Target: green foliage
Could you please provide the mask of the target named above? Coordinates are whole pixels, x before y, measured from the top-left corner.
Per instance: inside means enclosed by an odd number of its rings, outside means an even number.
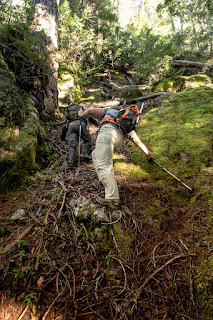
[[[157,1],[154,3],[143,2],[137,13],[126,28],[119,27],[119,42],[117,36],[119,18],[113,5],[113,1],[107,0],[84,2],[69,1],[65,0],[60,7],[60,16],[59,33],[60,51],[62,55],[62,59],[69,66],[79,67],[80,73],[78,79],[89,75],[102,69],[107,65],[117,69],[132,71],[134,72],[134,80],[138,83],[142,81],[153,80],[157,81],[167,74],[171,74],[173,69],[167,62],[173,58],[194,59],[200,61],[205,60],[212,54],[211,50],[212,36],[212,4],[205,5],[205,1],[197,1],[193,0],[181,2],[176,0],[168,1]],[[204,21],[205,17],[209,18]]]
[[[30,0],[25,0],[24,3],[24,7],[20,4],[14,4],[13,1],[3,0],[1,0],[0,5],[0,25],[9,25],[13,26],[19,24],[25,25],[29,27],[32,21],[33,17],[33,11]]]
[[[20,280],[26,277],[29,271],[29,268],[25,268],[21,269],[17,268],[18,269],[13,269],[13,271],[14,275],[17,280]]]
[[[173,27],[174,35],[174,45],[177,50],[176,56],[181,59],[181,58],[191,60],[199,58],[202,60],[212,56],[212,35],[213,31],[212,26],[212,20],[213,6],[212,2],[203,0],[190,0],[186,1],[172,0],[165,0],[164,3],[159,5],[159,12],[164,8],[164,9],[168,10],[171,21]]]
[[[3,236],[11,233],[11,228],[7,226],[5,226],[1,228],[0,231],[0,236]]]
[[[76,239],[80,239],[84,241],[86,241],[86,236],[85,231],[83,227],[81,227],[81,228],[76,230],[76,236],[75,234],[76,238]]]
[[[12,56],[16,65],[16,76],[19,82],[22,83],[26,81],[25,77],[26,77],[23,66],[27,64],[31,60],[36,64],[43,67],[46,73],[50,73],[49,66],[49,54],[43,44],[44,35],[43,31],[39,32],[35,32],[31,27],[34,17],[34,8],[30,0],[25,0],[24,6],[16,4],[10,3],[13,1],[1,1],[0,6],[0,22],[2,19],[2,23],[0,23],[0,34],[4,42],[11,43],[17,50],[20,54]],[[6,50],[5,54],[6,58],[11,53]],[[21,61],[22,68],[18,71],[20,59]],[[30,81],[28,76],[27,81]],[[10,65],[11,68],[11,62]]]
[[[37,296],[35,292],[32,292],[26,296],[24,300],[24,302],[26,302],[29,307],[32,308],[33,306],[34,299],[35,301],[37,298]]]
[[[111,252],[109,252],[106,256],[105,258],[107,266],[109,266],[113,261]]]

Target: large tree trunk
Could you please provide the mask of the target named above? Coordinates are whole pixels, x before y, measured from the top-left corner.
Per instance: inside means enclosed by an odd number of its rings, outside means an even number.
[[[60,0],[31,0],[32,5],[35,8],[34,19],[32,26],[33,29],[37,31],[43,31],[46,36],[42,38],[42,46],[45,46],[50,53],[50,66],[52,73],[48,76],[46,84],[45,82],[45,87],[41,88],[43,91],[43,109],[41,113],[42,118],[48,118],[54,115],[55,111],[58,106],[58,97],[57,86],[58,68],[57,53],[58,45],[58,8]]]

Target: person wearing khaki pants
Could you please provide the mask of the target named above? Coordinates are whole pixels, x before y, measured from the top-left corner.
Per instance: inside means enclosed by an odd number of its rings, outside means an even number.
[[[116,200],[119,202],[120,199],[118,189],[117,182],[115,178],[113,167],[113,153],[120,149],[122,145],[123,136],[116,128],[111,125],[105,124],[100,130],[97,138],[95,150],[92,153],[92,157],[96,170],[99,179],[105,187],[105,199]]]
[[[115,208],[119,207],[120,203],[120,198],[116,179],[115,179],[113,167],[113,153],[121,148],[124,136],[120,130],[113,123],[109,122],[102,125],[98,132],[95,149],[92,154],[92,157],[99,180],[101,181],[105,189],[105,199],[98,196],[96,198],[97,202],[105,205],[109,205],[111,208]],[[96,118],[100,119],[107,116],[112,118],[116,118],[118,114],[117,110],[110,108],[90,108],[84,111],[80,109],[79,114],[78,112],[79,117],[83,117],[92,116]],[[128,134],[131,141],[140,148],[142,152],[147,156],[147,160],[153,159],[151,153],[148,149],[142,142],[139,138],[134,130]]]

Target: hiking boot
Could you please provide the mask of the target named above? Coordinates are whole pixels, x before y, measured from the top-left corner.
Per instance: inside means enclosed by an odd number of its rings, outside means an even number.
[[[88,143],[85,143],[82,149],[80,157],[81,156],[83,158],[88,158],[90,153],[91,153],[91,142],[86,142]]]
[[[119,199],[115,200],[117,199],[108,199],[97,196],[96,199],[97,202],[103,205],[106,205],[113,209],[118,209],[120,206],[120,201]]]
[[[72,156],[68,155],[67,160],[69,166],[73,167],[75,163],[75,161],[74,156]]]
[[[69,153],[68,151],[67,161],[70,167],[71,165],[71,167],[74,166],[75,162],[75,148],[71,147],[69,147]]]

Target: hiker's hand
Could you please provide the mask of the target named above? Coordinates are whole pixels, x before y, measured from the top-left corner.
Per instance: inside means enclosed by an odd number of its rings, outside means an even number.
[[[82,116],[84,112],[82,109],[83,108],[81,108],[78,113],[78,116],[81,117],[82,117]]]
[[[146,156],[147,160],[151,162],[153,159],[153,157],[150,151],[149,151],[147,155]]]

